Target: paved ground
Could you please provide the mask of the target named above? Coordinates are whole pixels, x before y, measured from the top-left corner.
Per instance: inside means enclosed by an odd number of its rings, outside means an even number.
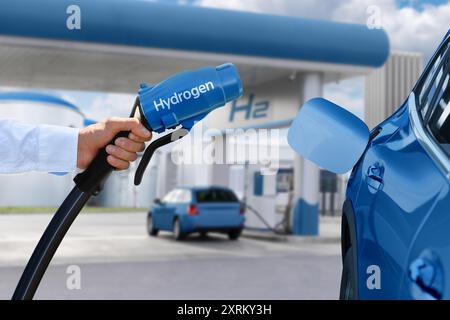
[[[44,278],[36,298],[47,299],[262,299],[334,299],[338,297],[339,279],[341,267],[339,252],[339,222],[336,218],[323,220],[320,238],[303,238],[291,237],[270,239],[242,238],[238,241],[229,241],[226,237],[213,234],[204,239],[194,235],[182,242],[175,242],[169,233],[163,233],[157,238],[149,238],[145,232],[145,213],[80,214],[64,240]],[[9,299],[27,260],[45,227],[51,218],[49,214],[13,214],[0,216],[0,299]],[[69,275],[66,273],[68,265],[78,265],[81,271],[81,290],[68,290],[66,284]]]

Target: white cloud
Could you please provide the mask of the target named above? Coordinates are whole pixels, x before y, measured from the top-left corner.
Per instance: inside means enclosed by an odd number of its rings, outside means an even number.
[[[83,111],[88,118],[96,120],[101,120],[111,116],[124,117],[128,117],[135,100],[135,96],[127,94],[99,94],[92,102],[90,105],[84,106],[82,108]]]
[[[19,88],[11,87],[0,87],[0,92],[8,92],[17,91],[21,90]]]
[[[354,114],[360,118],[364,120],[364,99],[363,95],[364,85],[364,79],[360,77],[353,78],[341,81],[338,83],[327,84],[324,89],[324,98],[328,99],[341,106]]]
[[[245,11],[259,13],[265,13],[279,15],[285,15],[298,16],[316,19],[329,20],[333,18],[333,13],[335,9],[342,5],[344,1],[340,0],[323,0],[319,1],[315,0],[247,0],[198,0],[194,3],[201,6],[233,10]]]
[[[344,2],[333,11],[333,20],[360,23],[365,23],[367,20],[366,8],[370,5],[375,4],[380,8],[383,28],[385,29],[389,36],[392,49],[397,50],[422,52],[426,60],[430,57],[443,37],[450,27],[450,2],[439,6],[429,5],[423,5],[422,9],[418,10],[412,7],[397,8],[395,4],[395,0],[381,0],[377,1],[363,0],[350,0]]]

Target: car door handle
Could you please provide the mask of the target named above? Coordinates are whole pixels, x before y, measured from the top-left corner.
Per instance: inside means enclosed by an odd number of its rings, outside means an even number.
[[[437,299],[441,299],[442,295],[440,291],[436,287],[437,278],[439,277],[439,268],[437,268],[433,262],[428,259],[424,258],[418,258],[412,262],[409,267],[408,273],[410,280],[418,286],[423,293],[429,295],[428,298]],[[427,296],[423,297],[427,298]]]
[[[367,170],[366,175],[366,181],[368,185],[376,190],[380,190],[382,188],[383,184],[384,167],[377,163],[376,164],[370,165]]]

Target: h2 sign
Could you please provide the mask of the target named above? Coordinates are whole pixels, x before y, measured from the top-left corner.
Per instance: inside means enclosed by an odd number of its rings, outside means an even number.
[[[248,86],[244,90],[244,96],[240,99],[234,102],[228,103],[225,107],[215,110],[205,119],[208,127],[222,130],[242,128],[246,129],[253,128],[272,128],[288,126],[297,113],[302,101],[302,95],[300,83],[300,79],[296,80],[291,80],[287,78],[266,82],[258,85]]]
[[[254,102],[255,98],[255,94],[250,94],[248,98],[248,102],[243,104],[242,104],[240,100],[236,101],[237,100],[233,101],[230,109],[229,118],[229,122],[235,122],[235,117],[237,113],[245,113],[245,120],[267,118],[268,116],[268,112],[270,105],[269,101],[266,100],[262,101]]]

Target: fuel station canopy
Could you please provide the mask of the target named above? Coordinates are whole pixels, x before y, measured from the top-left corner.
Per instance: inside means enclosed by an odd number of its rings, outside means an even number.
[[[291,17],[212,9],[187,5],[164,4],[159,2],[128,0],[95,1],[91,0],[79,0],[73,9],[74,2],[65,0],[53,1],[14,0],[0,6],[0,86],[31,87],[136,93],[140,81],[155,82],[181,70],[230,61],[238,65],[245,86],[256,85],[304,71],[323,72],[329,80],[362,74],[382,65],[388,57],[389,45],[386,33],[382,30],[370,30],[364,25],[350,24]],[[70,28],[70,22],[78,18],[79,28]]]

